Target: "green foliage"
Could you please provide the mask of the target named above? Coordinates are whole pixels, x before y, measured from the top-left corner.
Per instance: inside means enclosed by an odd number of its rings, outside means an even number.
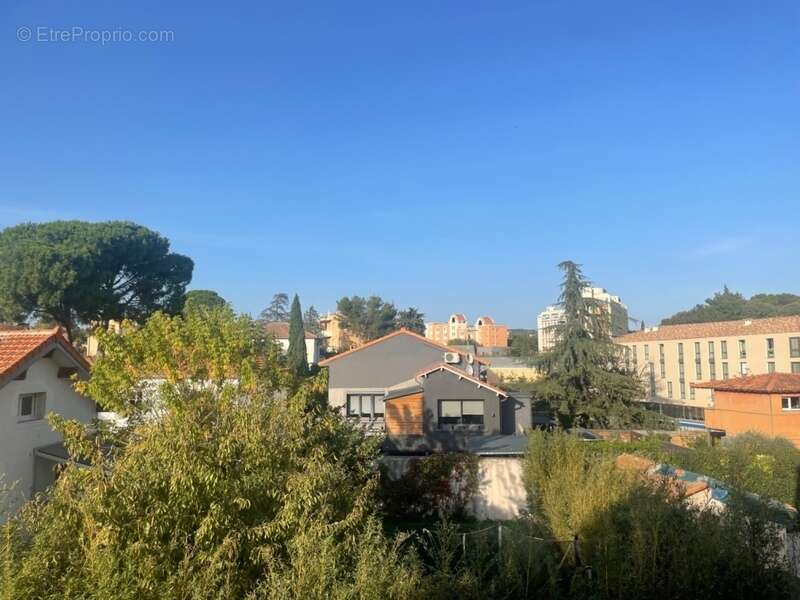
[[[289,316],[289,298],[287,293],[276,293],[273,298],[269,306],[260,313],[260,319],[264,322],[284,322],[288,320]]]
[[[724,438],[721,443],[712,446],[706,440],[701,440],[692,451],[678,454],[670,462],[685,469],[711,476],[736,488],[740,489],[796,506],[799,500],[796,496],[797,492],[798,470],[800,470],[800,451],[789,440],[782,438],[773,438],[754,432],[748,432],[729,438]]]
[[[532,330],[524,330],[518,329],[516,330],[510,330],[509,351],[509,356],[525,358],[529,358],[538,353],[538,337],[536,332]]]
[[[305,312],[303,316],[303,322],[306,330],[318,336],[322,332],[320,321],[320,315],[312,304]]]
[[[788,293],[776,294],[756,294],[748,300],[740,293],[730,291],[726,285],[722,292],[716,292],[713,297],[706,299],[704,303],[700,304],[689,310],[679,312],[671,317],[662,320],[661,325],[667,325],[708,322],[795,315],[800,315],[800,296]]]
[[[382,464],[381,475],[380,496],[383,502],[385,512],[391,519],[407,519],[423,518],[436,515],[442,518],[463,517],[468,503],[478,489],[478,456],[466,453],[447,453],[410,460],[408,471],[396,479],[392,479],[387,468]]]
[[[210,290],[191,290],[185,294],[184,301],[184,311],[200,308],[209,309],[221,308],[227,305],[227,301],[214,291]]]
[[[296,375],[302,376],[308,373],[307,351],[305,340],[305,331],[299,297],[295,294],[292,304],[290,313],[289,330],[289,344],[287,352],[287,364],[290,370]]]
[[[560,539],[579,535],[584,560],[592,566],[596,578],[590,590],[585,589],[586,581],[572,580],[568,588],[571,597],[628,598],[689,598],[708,597],[731,598],[791,598],[797,591],[797,584],[788,573],[780,555],[780,541],[771,524],[744,504],[731,504],[722,515],[689,507],[668,485],[650,482],[615,468],[612,457],[593,451],[594,445],[567,435],[532,432],[525,467],[532,516]]]
[[[341,323],[343,327],[363,341],[367,341],[381,337],[389,333],[395,329],[395,320],[398,312],[393,303],[383,301],[380,297],[376,296],[365,298],[358,296],[340,298],[337,304],[337,310],[341,317]]]
[[[7,319],[38,317],[50,318],[65,328],[70,339],[78,323],[118,321],[126,319],[142,322],[157,309],[173,314],[181,311],[185,288],[192,278],[193,264],[189,258],[169,251],[169,241],[155,232],[133,223],[117,221],[98,223],[74,221],[57,221],[43,224],[30,223],[8,228],[0,232],[0,315]]]
[[[532,362],[543,376],[532,386],[536,398],[547,402],[556,413],[564,427],[581,426],[620,427],[634,422],[636,411],[631,403],[645,394],[640,380],[625,364],[621,347],[611,341],[608,330],[608,320],[602,316],[602,308],[594,298],[583,298],[582,290],[590,283],[583,276],[578,264],[567,261],[558,265],[564,272],[560,302],[565,311],[564,321],[555,327],[557,342],[550,351],[538,354]]]
[[[0,546],[0,566],[12,564],[14,569],[0,569],[0,587],[8,598],[158,599],[211,598],[413,598],[420,587],[420,571],[415,559],[383,536],[372,512],[375,504],[377,444],[321,405],[325,379],[295,380],[281,370],[274,345],[259,341],[253,321],[221,309],[170,318],[158,313],[142,327],[104,338],[104,353],[83,389],[95,399],[129,414],[148,412],[118,433],[101,430],[95,438],[84,424],[51,418],[52,425],[62,432],[71,454],[88,460],[89,467],[66,466],[47,498],[30,502],[4,531],[5,540]],[[144,378],[163,378],[157,399],[146,410],[132,395]]]
[[[414,307],[410,307],[407,309],[398,311],[395,321],[395,327],[398,329],[405,329],[424,335],[425,329],[424,318],[424,314],[420,312]]]

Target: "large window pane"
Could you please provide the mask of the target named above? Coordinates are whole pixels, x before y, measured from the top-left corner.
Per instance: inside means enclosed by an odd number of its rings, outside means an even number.
[[[461,405],[460,401],[442,400],[440,404],[440,417],[461,417]]]
[[[479,400],[466,400],[462,402],[462,415],[484,415],[484,405],[483,401]]]
[[[373,410],[375,416],[384,416],[384,402],[383,397],[375,396],[374,399],[374,405]]]

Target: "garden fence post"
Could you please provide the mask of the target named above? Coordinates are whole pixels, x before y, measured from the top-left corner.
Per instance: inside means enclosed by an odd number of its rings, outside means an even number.
[[[502,525],[498,524],[498,549],[501,550],[502,548],[502,544],[503,540],[502,535]]]
[[[462,533],[462,552],[465,556],[466,554],[466,533]]]

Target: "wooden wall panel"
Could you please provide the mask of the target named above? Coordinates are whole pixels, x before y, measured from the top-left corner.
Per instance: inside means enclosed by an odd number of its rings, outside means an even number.
[[[387,434],[394,435],[423,435],[423,394],[420,392],[388,400],[385,405],[385,424]]]

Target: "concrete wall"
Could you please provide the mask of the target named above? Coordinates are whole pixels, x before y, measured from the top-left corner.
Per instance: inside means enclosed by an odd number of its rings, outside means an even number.
[[[527,508],[527,495],[523,481],[523,461],[521,457],[479,457],[479,484],[477,492],[468,504],[467,511],[476,518],[483,520],[510,520],[518,517],[523,509]],[[408,471],[411,461],[421,459],[418,457],[383,456],[382,461],[386,465],[390,477],[398,478]]]
[[[4,476],[7,483],[16,482],[14,504],[19,505],[23,499],[29,497],[34,487],[34,449],[43,446],[61,441],[61,436],[51,429],[46,419],[19,422],[18,413],[18,403],[20,394],[45,392],[46,396],[46,413],[54,412],[66,418],[87,422],[95,417],[95,404],[73,391],[71,380],[57,377],[58,365],[50,358],[42,358],[30,367],[24,380],[10,382],[0,389],[0,471]]]

